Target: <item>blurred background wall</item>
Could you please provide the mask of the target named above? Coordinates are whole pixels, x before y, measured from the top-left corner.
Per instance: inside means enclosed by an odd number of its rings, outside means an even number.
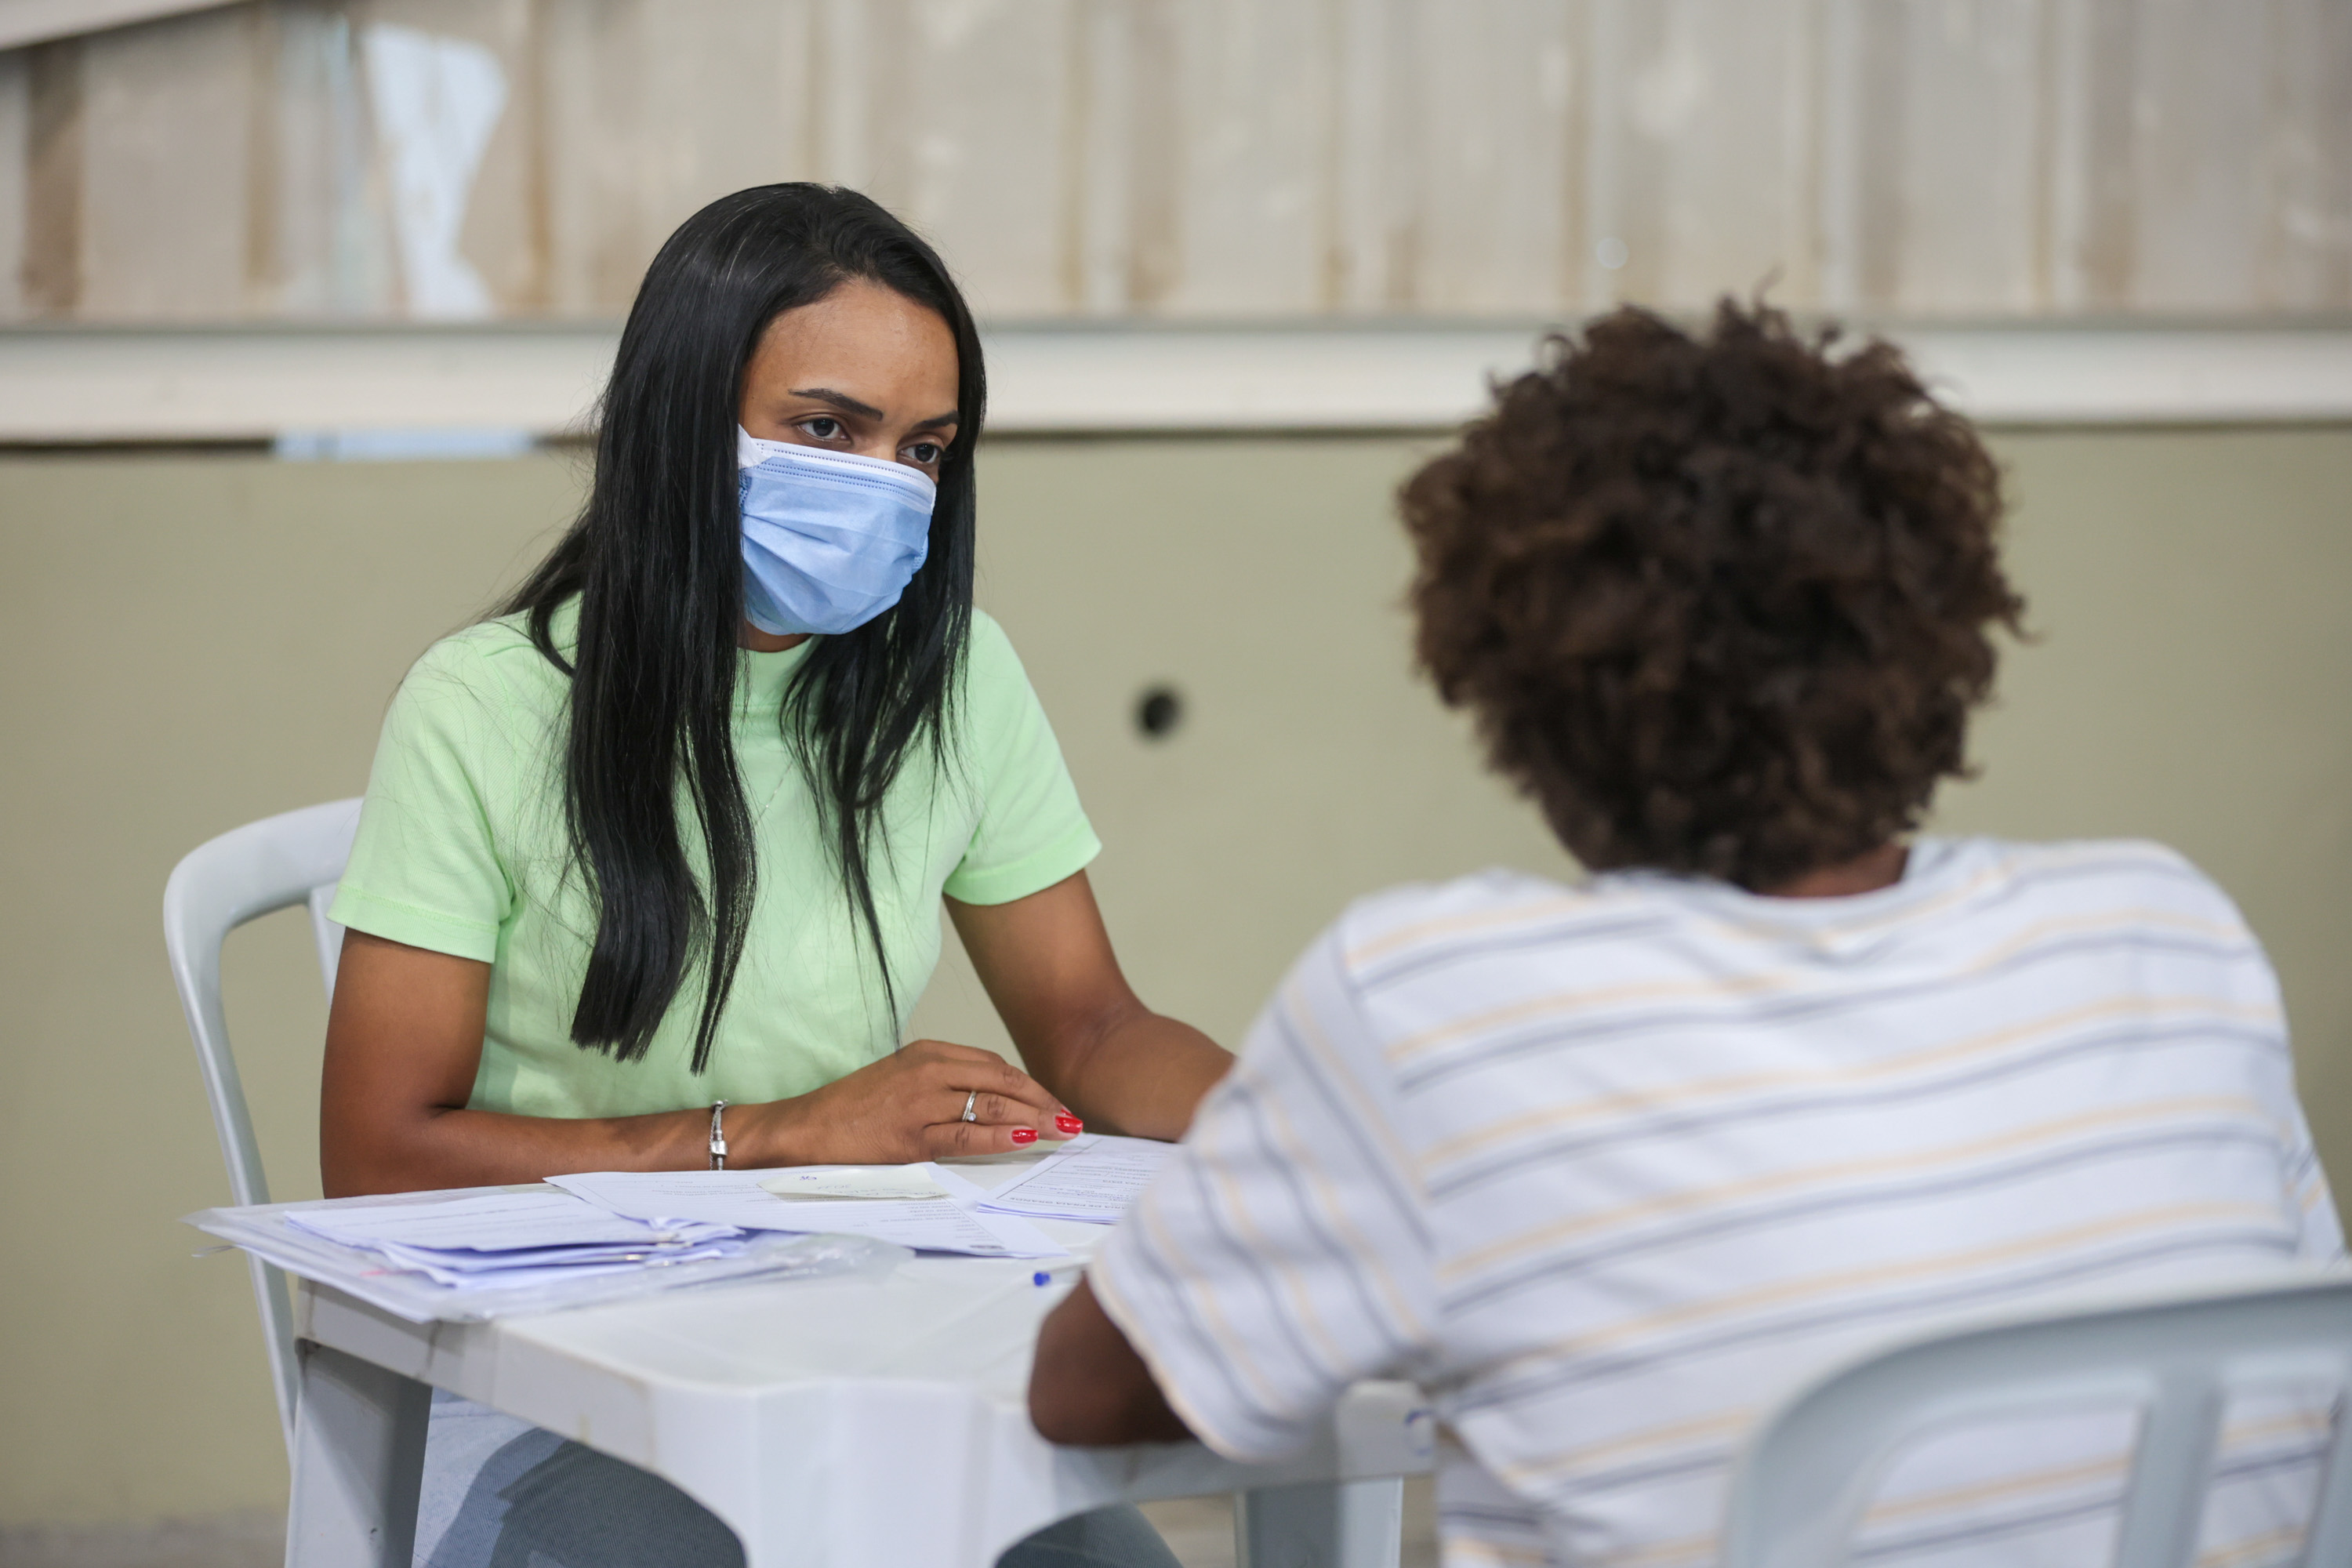
[[[0,316],[67,320],[606,315],[624,309],[661,237],[711,195],[771,179],[815,178],[863,187],[933,236],[991,316],[1579,311],[1629,299],[1694,305],[1772,279],[1784,304],[1912,315],[2340,310],[2352,305],[2352,10],[2336,0],[260,0],[111,31],[44,40],[0,58]],[[73,0],[16,0],[20,37],[65,26]]]
[[[1939,826],[2028,837],[2144,833],[2184,848],[2237,895],[2279,964],[2323,1154],[2352,1170],[2352,980],[2335,906],[2352,876],[2352,6],[2330,0],[387,0],[377,3],[0,0],[0,1565],[269,1561],[285,1471],[245,1273],[173,1221],[226,1193],[156,931],[163,879],[188,847],[244,820],[361,789],[383,706],[409,660],[519,575],[578,503],[593,396],[639,272],[672,224],[727,189],[794,176],[860,184],[929,232],[987,312],[999,434],[983,445],[983,596],[1022,647],[1108,847],[1095,874],[1123,957],[1148,997],[1232,1040],[1303,942],[1350,896],[1498,863],[1573,869],[1410,673],[1393,486],[1550,327],[1624,300],[1694,310],[1727,289],[1864,318],[1917,352],[1955,400],[1989,419],[2015,495],[2011,560],[2033,610],[1977,739],[1982,775],[1943,797]],[[313,1193],[320,997],[299,922],[278,916],[231,940],[227,1003],[279,1197]],[[1003,1047],[952,945],[919,1027]],[[1157,739],[1137,725],[1139,699],[1164,686],[1184,716]]]

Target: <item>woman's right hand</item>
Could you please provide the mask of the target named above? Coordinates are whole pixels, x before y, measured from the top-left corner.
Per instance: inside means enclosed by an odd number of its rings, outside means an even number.
[[[918,1040],[807,1095],[729,1110],[730,1164],[760,1165],[905,1163],[952,1156],[992,1154],[1033,1146],[1041,1136],[1069,1139],[1082,1131],[1082,1123],[1037,1082],[992,1052],[939,1040]],[[971,1121],[962,1120],[967,1100],[974,1092]]]

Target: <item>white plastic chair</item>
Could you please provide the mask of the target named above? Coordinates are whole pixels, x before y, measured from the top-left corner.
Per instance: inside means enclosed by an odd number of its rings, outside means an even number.
[[[2142,1412],[2115,1568],[2187,1568],[2193,1556],[2226,1401],[2232,1388],[2314,1384],[2352,1393],[2352,1279],[2334,1276],[2094,1310],[1998,1321],[1884,1349],[1823,1375],[1781,1405],[1755,1433],[1734,1470],[1718,1568],[1829,1568],[1847,1563],[1850,1542],[1889,1459],[1904,1440],[1947,1425],[2098,1404],[2137,1405]],[[2352,1438],[2340,1417],[2302,1561],[2309,1568],[2340,1568],[2352,1562]]]
[[[340,931],[325,917],[355,836],[362,802],[355,798],[307,807],[246,825],[203,844],[181,860],[168,879],[163,900],[164,935],[173,974],[197,1052],[235,1203],[240,1205],[270,1202],[263,1164],[230,1044],[221,996],[220,959],[226,936],[242,923],[297,904],[309,905],[323,980],[331,997],[340,948]],[[289,1294],[281,1271],[248,1256],[284,1432],[291,1452],[299,1384]]]

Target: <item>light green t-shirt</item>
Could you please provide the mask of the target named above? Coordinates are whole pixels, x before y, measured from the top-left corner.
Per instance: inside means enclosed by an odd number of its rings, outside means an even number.
[[[758,850],[758,885],[740,965],[705,1073],[689,1070],[702,974],[690,973],[644,1058],[627,1064],[573,1045],[569,1033],[595,923],[563,837],[561,773],[570,680],[530,645],[520,616],[482,623],[435,644],[408,673],[383,723],[358,835],[330,918],[353,930],[492,964],[483,1050],[470,1106],[559,1119],[625,1114],[799,1096],[892,1051],[940,956],[941,893],[975,904],[1003,903],[1045,889],[1083,868],[1099,851],[1043,710],[1003,629],[975,613],[949,767],[937,766],[926,744],[909,748],[867,858],[898,1008],[892,1017],[861,918],[853,911],[806,780],[780,731],[780,695],[810,647],[741,655],[734,741]],[[566,606],[551,628],[567,658],[576,635],[576,607]],[[679,795],[694,865],[701,854]]]

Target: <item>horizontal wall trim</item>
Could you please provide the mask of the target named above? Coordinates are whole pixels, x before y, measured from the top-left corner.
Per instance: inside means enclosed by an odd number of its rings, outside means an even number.
[[[585,432],[617,338],[614,325],[502,324],[154,329],[17,328],[0,330],[0,441],[16,445],[95,442],[272,441],[295,432],[505,429],[543,438]],[[1533,326],[1006,326],[988,333],[992,429],[1008,434],[1443,429],[1481,406],[1489,379],[1528,368],[1542,330]],[[1972,416],[1996,424],[2286,423],[2352,421],[2352,324],[2297,327],[1996,326],[1888,328],[1942,395]]]
[[[180,14],[218,8],[231,0],[0,0],[0,49],[15,48],[28,44],[90,33]]]

